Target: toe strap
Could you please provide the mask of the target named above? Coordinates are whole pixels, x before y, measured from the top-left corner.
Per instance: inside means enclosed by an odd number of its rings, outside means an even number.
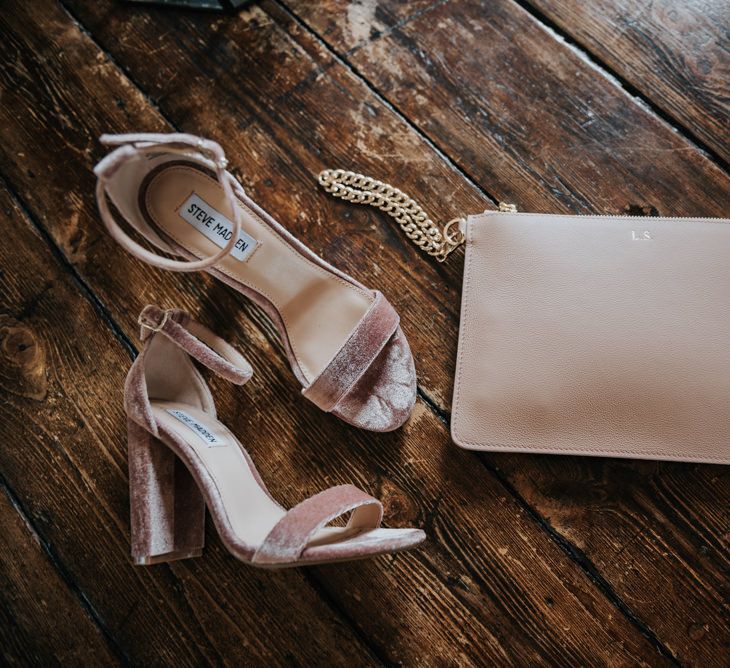
[[[312,383],[301,392],[321,409],[329,413],[337,404],[352,388],[368,369],[399,326],[399,316],[391,305],[380,292],[376,291],[373,303],[339,351]]]
[[[275,525],[256,552],[253,558],[254,563],[265,564],[290,563],[298,559],[315,533],[334,519],[348,512],[353,511],[346,527],[356,529],[373,529],[379,527],[382,517],[382,503],[352,485],[340,485],[325,490],[296,505]]]

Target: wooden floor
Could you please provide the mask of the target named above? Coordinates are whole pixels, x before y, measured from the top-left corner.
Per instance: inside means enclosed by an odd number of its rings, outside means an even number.
[[[0,11],[0,194],[4,241],[0,246],[0,425],[0,640],[5,665],[499,665],[729,665],[728,556],[730,489],[728,470],[718,466],[582,458],[468,453],[451,444],[448,431],[463,259],[460,252],[441,265],[419,254],[385,215],[332,200],[316,187],[315,176],[323,167],[340,166],[372,173],[413,193],[439,221],[513,201],[524,211],[730,216],[727,0],[643,0],[343,1],[263,0],[234,15],[172,11],[101,0],[5,0]],[[220,139],[247,191],[317,253],[386,295],[400,312],[419,370],[419,401],[408,426],[390,436],[358,432],[302,399],[274,329],[260,310],[207,276],[165,274],[128,257],[105,235],[94,208],[92,167],[104,152],[96,139],[103,132],[175,129]],[[223,419],[241,435],[275,497],[290,505],[329,485],[352,481],[385,501],[387,526],[420,525],[430,535],[426,548],[411,554],[343,565],[273,573],[248,568],[227,555],[210,524],[203,558],[147,568],[132,567],[129,557],[128,499],[121,384],[138,347],[136,315],[150,301],[187,308],[244,350],[257,374],[243,390],[213,382]]]

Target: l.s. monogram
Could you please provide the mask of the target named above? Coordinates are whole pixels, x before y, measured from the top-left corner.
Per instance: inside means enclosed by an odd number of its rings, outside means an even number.
[[[639,241],[652,240],[651,234],[648,230],[640,231],[632,230],[631,234],[634,241]]]

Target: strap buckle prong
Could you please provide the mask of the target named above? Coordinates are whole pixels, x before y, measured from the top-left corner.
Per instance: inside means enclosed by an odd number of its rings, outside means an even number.
[[[153,332],[160,332],[168,320],[168,319],[172,310],[168,309],[163,312],[163,316],[160,322],[155,326],[151,325],[143,319],[144,313],[140,313],[137,320],[138,324],[143,328],[147,329]]]

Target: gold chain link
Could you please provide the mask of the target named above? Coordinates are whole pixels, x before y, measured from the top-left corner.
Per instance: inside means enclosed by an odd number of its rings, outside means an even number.
[[[464,243],[464,236],[459,226],[464,220],[461,216],[450,220],[441,228],[429,218],[421,206],[399,189],[389,184],[359,173],[338,169],[327,169],[319,173],[318,182],[326,191],[336,197],[353,203],[373,206],[385,212],[396,221],[409,239],[424,252],[442,262],[447,258],[450,253]],[[499,202],[498,211],[505,213],[516,213],[516,205]]]
[[[442,262],[465,241],[458,224],[464,219],[456,217],[444,225],[442,229],[428,217],[424,210],[415,201],[400,190],[391,185],[362,174],[339,169],[331,170],[321,171],[318,178],[319,184],[333,196],[353,203],[373,206],[385,212],[396,221],[409,239],[424,252]]]

